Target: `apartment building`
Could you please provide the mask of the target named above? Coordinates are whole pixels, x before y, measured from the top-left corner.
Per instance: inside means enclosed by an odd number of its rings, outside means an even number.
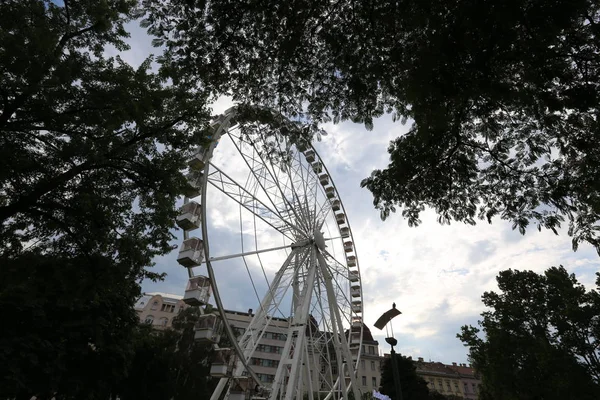
[[[478,387],[480,383],[476,376],[474,369],[464,364],[453,363],[449,365],[438,362],[425,362],[421,357],[416,363],[417,370],[417,374],[423,378],[428,384],[429,390],[434,390],[442,394],[459,396],[465,399],[474,400],[478,399]]]
[[[257,348],[250,362],[262,384],[266,386],[273,382],[281,357],[286,340],[289,321],[284,318],[273,317],[268,329],[260,340]],[[178,295],[156,292],[144,294],[136,303],[134,307],[141,321],[150,324],[157,329],[165,329],[171,327],[173,319],[180,311],[189,306],[183,302],[183,297]],[[379,348],[378,343],[373,337],[368,327],[363,324],[363,343],[361,349],[361,358],[357,375],[359,390],[363,393],[371,392],[379,387],[380,383],[382,357],[379,356]],[[250,309],[246,312],[231,310],[225,310],[229,323],[237,336],[242,335],[251,322],[254,312]],[[311,370],[325,372],[316,351],[315,356],[311,361]],[[313,388],[319,388],[318,374],[314,373]],[[338,377],[337,365],[332,365],[333,381]],[[352,347],[351,352],[356,356],[359,351],[358,347]],[[316,341],[313,346],[322,345]]]
[[[155,329],[165,329],[171,327],[173,319],[180,311],[180,310],[188,306],[183,301],[183,297],[178,295],[156,292],[151,293],[144,293],[134,306],[140,320],[145,323],[152,325]]]
[[[478,398],[479,386],[481,382],[477,376],[475,371],[472,367],[465,364],[459,364],[453,363],[449,367],[459,374],[460,380],[463,390],[463,398],[466,400],[477,400]]]
[[[371,393],[379,388],[381,377],[381,365],[383,358],[379,354],[379,346],[378,341],[375,341],[370,330],[367,326],[363,324],[363,339],[362,343],[360,361],[357,373],[357,377],[359,388],[362,393]],[[354,356],[358,353],[358,348],[355,347],[350,350]]]
[[[259,344],[250,362],[259,379],[262,383],[267,385],[273,382],[281,357],[287,337],[286,335],[289,322],[287,319],[273,317],[268,331],[264,333],[263,337],[259,340]],[[230,310],[226,310],[226,314],[230,324],[237,336],[242,335],[251,322],[253,314],[251,309],[245,312]]]

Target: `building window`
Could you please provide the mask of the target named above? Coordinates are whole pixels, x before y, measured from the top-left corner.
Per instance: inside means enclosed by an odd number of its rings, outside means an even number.
[[[257,373],[259,374],[256,374],[260,381],[266,383],[272,383],[274,380],[274,375],[267,374],[263,374]]]
[[[375,365],[375,361],[371,361],[371,371],[375,371],[376,370]]]
[[[452,392],[451,391],[450,381],[448,380],[446,380],[446,387],[448,392]]]
[[[147,316],[146,317],[144,322],[147,324],[151,324],[150,325],[153,323],[154,317],[155,316],[149,315]]]
[[[466,383],[462,384],[464,385],[464,393],[468,393],[469,392],[468,388],[468,384]]]
[[[365,360],[361,360],[361,369],[364,370],[365,368]]]
[[[444,392],[443,391],[443,383],[441,379],[438,379],[438,384],[440,391]]]
[[[454,384],[455,388],[455,392],[460,392],[458,382],[455,381]]]
[[[152,303],[151,310],[156,310],[158,309],[158,305],[159,305],[158,301],[155,301]]]
[[[337,375],[338,373],[338,369],[337,365],[333,365],[332,364],[331,369],[333,375]]]
[[[362,376],[362,386],[366,386],[367,385],[367,381],[366,376]]]
[[[477,393],[477,387],[475,383],[472,384],[473,393]]]
[[[377,388],[376,377],[372,377],[372,385],[373,389],[376,389]]]
[[[375,347],[373,346],[369,346],[369,354],[370,354],[374,355],[375,353]]]
[[[160,325],[166,327],[168,324],[168,318],[164,317],[159,320],[160,321]]]

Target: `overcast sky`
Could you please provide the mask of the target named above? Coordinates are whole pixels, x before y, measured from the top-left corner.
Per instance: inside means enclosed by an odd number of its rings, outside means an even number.
[[[409,128],[384,117],[375,122],[373,131],[367,132],[363,126],[350,123],[323,126],[330,133],[315,145],[336,184],[350,221],[361,269],[364,300],[364,319],[384,351],[389,351],[383,335],[371,325],[394,301],[403,314],[395,319],[393,326],[400,353],[441,362],[467,362],[467,351],[455,336],[463,324],[476,324],[483,307],[480,299],[483,292],[496,289],[495,277],[499,271],[510,268],[541,272],[548,267],[562,264],[590,289],[593,285],[596,271],[600,270],[600,260],[591,246],[582,244],[577,252],[572,252],[570,239],[564,231],[558,237],[551,232],[530,229],[524,237],[512,230],[510,224],[496,219],[493,224],[481,223],[474,227],[457,223],[447,226],[437,225],[435,213],[428,211],[422,215],[423,224],[411,229],[398,213],[383,223],[372,205],[372,195],[358,184],[375,168],[384,168],[388,161],[387,147],[390,140],[404,133]],[[256,297],[246,275],[233,273],[241,265],[233,263],[218,271],[218,283],[227,306],[245,311],[249,308],[256,308]],[[142,290],[182,294],[187,280],[187,271],[176,263],[176,252],[157,259],[155,271],[169,273],[163,283],[144,282]],[[232,209],[213,207],[211,217],[221,216],[222,226],[214,227],[214,236],[210,237],[212,255],[224,244],[239,239],[240,231],[231,217]],[[142,30],[130,23],[132,49],[120,54],[123,60],[137,66],[151,53],[156,51]],[[220,113],[232,104],[224,97],[213,106],[214,114]],[[264,289],[264,285],[257,281],[258,290]],[[109,54],[118,54],[114,49]]]

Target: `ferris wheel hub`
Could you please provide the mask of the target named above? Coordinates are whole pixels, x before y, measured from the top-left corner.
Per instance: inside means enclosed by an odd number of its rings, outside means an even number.
[[[315,229],[313,235],[316,246],[322,251],[325,251],[326,246],[325,241],[323,234],[319,229]]]

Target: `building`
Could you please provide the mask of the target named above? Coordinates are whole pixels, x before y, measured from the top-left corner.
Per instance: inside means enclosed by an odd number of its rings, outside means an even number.
[[[466,364],[462,364],[456,365],[456,363],[452,363],[452,366],[448,366],[459,374],[463,390],[463,398],[470,400],[477,400],[478,396],[480,381],[477,376],[474,369]]]
[[[178,295],[156,292],[152,293],[144,293],[134,306],[134,308],[138,315],[140,321],[150,324],[157,329],[164,329],[171,327],[173,318],[184,308],[188,306],[182,301],[183,297]]]
[[[416,363],[417,370],[417,374],[423,378],[427,383],[430,390],[434,390],[445,395],[453,395],[461,397],[465,399],[476,400],[478,397],[478,387],[480,383],[476,376],[474,369],[464,364],[453,363],[449,365],[438,362],[425,362],[421,357]]]
[[[262,383],[267,385],[273,382],[279,363],[287,337],[287,330],[289,323],[288,319],[273,317],[268,330],[263,335],[250,362],[259,379]],[[242,335],[251,322],[253,314],[251,309],[245,312],[226,310],[226,314],[230,324],[237,336]]]
[[[357,377],[359,388],[362,393],[372,393],[373,390],[378,390],[381,378],[381,365],[383,358],[379,354],[379,350],[378,341],[374,340],[369,328],[363,323],[363,338],[361,352],[360,363],[358,369]],[[355,355],[357,354],[357,348],[351,348],[351,352]]]
[[[250,362],[262,384],[268,386],[274,379],[286,341],[289,323],[288,319],[273,317],[269,327],[262,337]],[[165,329],[171,327],[173,319],[180,311],[188,306],[183,301],[183,297],[177,295],[155,292],[153,293],[145,293],[136,303],[134,307],[141,321],[150,324],[157,329]],[[363,324],[363,342],[361,350],[361,359],[358,371],[357,379],[361,393],[371,392],[379,388],[380,382],[382,357],[380,357],[378,343],[373,337],[368,327]],[[251,309],[246,312],[226,310],[226,314],[230,325],[237,336],[242,335],[254,316]],[[324,369],[316,356],[313,361],[312,370]],[[337,365],[332,365],[333,381],[337,378]],[[359,349],[354,346],[351,350],[352,354],[357,355]],[[318,387],[318,376],[316,373],[313,387]],[[323,334],[313,345],[318,346],[318,341],[323,340]]]

